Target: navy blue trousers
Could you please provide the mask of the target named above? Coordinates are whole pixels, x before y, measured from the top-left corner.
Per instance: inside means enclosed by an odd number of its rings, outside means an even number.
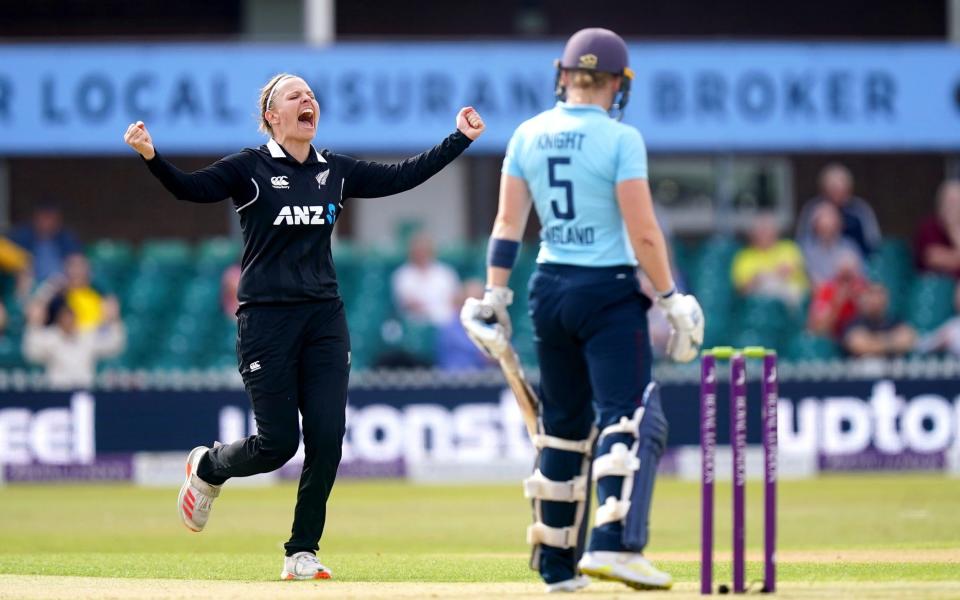
[[[632,417],[651,378],[652,355],[646,314],[652,303],[640,290],[635,269],[631,266],[592,268],[563,265],[540,265],[530,281],[529,307],[535,330],[535,342],[541,373],[542,418],[546,434],[572,440],[587,439],[595,423],[601,429],[617,422],[624,416]],[[538,568],[546,583],[569,579],[575,574],[576,550],[542,546]],[[576,453],[546,448],[540,456],[540,469],[550,480],[565,481],[581,474],[582,457]],[[615,522],[593,529],[590,550],[621,551],[622,523]],[[557,528],[573,524],[576,507],[573,503],[542,501],[544,523]],[[598,483],[597,498],[602,503],[610,495],[621,496],[622,477],[605,477]],[[605,453],[614,442],[621,441],[631,446],[636,440],[628,434],[617,434],[604,442],[605,448],[596,448],[596,454]]]

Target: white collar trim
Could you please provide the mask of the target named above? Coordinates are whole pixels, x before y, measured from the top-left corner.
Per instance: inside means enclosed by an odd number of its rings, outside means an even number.
[[[272,158],[283,158],[286,156],[281,146],[272,138],[267,142],[267,147]],[[327,162],[323,156],[316,149],[311,146],[315,153],[318,162],[323,163]]]
[[[272,158],[284,158],[285,154],[280,146],[272,137],[267,144],[268,149]]]

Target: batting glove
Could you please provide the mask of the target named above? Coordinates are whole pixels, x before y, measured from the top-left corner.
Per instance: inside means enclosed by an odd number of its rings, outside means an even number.
[[[686,295],[676,292],[666,298],[658,298],[655,303],[665,314],[671,326],[671,330],[667,345],[666,352],[674,361],[687,363],[695,359],[698,355],[703,342],[705,323],[703,312],[697,300],[691,295]]]
[[[507,309],[513,299],[513,291],[506,287],[496,286],[487,289],[482,300],[468,298],[465,302],[460,314],[461,323],[471,340],[479,349],[492,358],[498,359],[509,346],[509,341],[512,334],[512,325]]]

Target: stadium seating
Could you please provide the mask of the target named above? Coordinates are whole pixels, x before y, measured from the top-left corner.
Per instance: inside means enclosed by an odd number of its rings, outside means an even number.
[[[690,246],[683,255],[689,269],[686,273],[689,290],[696,295],[707,317],[704,345],[708,347],[718,345],[729,345],[735,324],[730,317],[734,315],[735,304],[739,301],[730,277],[730,266],[734,255],[739,247],[733,239],[717,237],[707,240],[698,246]],[[678,251],[677,258],[682,255]]]
[[[838,346],[833,340],[806,332],[796,332],[786,344],[783,354],[785,358],[795,360],[818,360],[839,358],[841,354]]]
[[[907,320],[921,332],[929,331],[935,328],[950,317],[953,313],[953,295],[955,280],[951,278],[933,275],[924,275],[916,278],[910,288],[907,305]]]
[[[885,240],[866,264],[866,274],[871,280],[883,284],[889,293],[889,311],[892,316],[904,319],[908,319],[907,293],[911,286],[914,276],[914,271],[909,247],[905,241],[896,239]]]
[[[220,291],[222,272],[241,257],[239,241],[215,237],[192,245],[181,240],[149,240],[137,248],[126,242],[102,239],[88,247],[96,287],[119,296],[130,339],[124,355],[101,364],[101,368],[236,368],[236,332],[234,320],[221,312]],[[673,260],[689,290],[697,295],[707,315],[706,345],[761,345],[779,348],[786,358],[801,360],[838,358],[841,353],[834,342],[805,332],[806,304],[792,311],[776,300],[740,297],[731,286],[730,265],[739,245],[731,238],[715,237],[698,242],[673,242]],[[434,327],[402,320],[393,305],[389,276],[406,259],[402,248],[365,248],[339,240],[333,250],[341,292],[347,306],[355,368],[368,368],[383,351],[400,348],[429,361],[435,353],[436,332]],[[868,276],[890,289],[891,313],[908,321],[921,331],[929,331],[953,315],[953,278],[915,274],[906,242],[886,239],[867,265]],[[527,285],[535,266],[536,244],[524,244],[511,281],[516,300],[510,310],[515,330],[514,343],[524,364],[536,364],[532,326],[527,316]],[[461,278],[484,278],[486,242],[444,245],[438,249],[438,257],[455,268]],[[10,321],[6,335],[0,338],[0,367],[25,367],[20,351],[24,315],[16,302],[6,301]],[[400,326],[385,337],[384,323],[394,319]],[[7,285],[8,301],[13,290]]]

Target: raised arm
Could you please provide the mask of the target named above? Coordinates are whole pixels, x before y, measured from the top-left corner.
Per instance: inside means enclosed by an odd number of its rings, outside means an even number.
[[[55,336],[44,325],[47,308],[46,303],[34,301],[27,308],[27,321],[22,342],[22,351],[24,356],[29,362],[42,364],[49,360],[55,350],[56,344]]]
[[[116,356],[123,352],[126,346],[126,329],[120,318],[120,309],[116,298],[111,296],[103,300],[102,308],[104,324],[97,330],[90,333],[94,338],[94,352],[97,358],[108,358]]]
[[[124,136],[124,141],[141,155],[150,171],[177,199],[197,203],[215,203],[231,197],[241,201],[250,194],[255,185],[246,174],[245,162],[246,158],[242,153],[228,156],[207,167],[191,173],[187,173],[179,169],[157,153],[148,130],[142,121],[130,125]]]
[[[344,185],[344,198],[353,197],[367,198],[388,196],[406,191],[419,185],[437,173],[461,154],[485,129],[485,125],[477,112],[470,107],[462,108],[457,117],[457,130],[432,149],[398,163],[388,164],[357,160],[347,157],[338,157],[349,164]]]

